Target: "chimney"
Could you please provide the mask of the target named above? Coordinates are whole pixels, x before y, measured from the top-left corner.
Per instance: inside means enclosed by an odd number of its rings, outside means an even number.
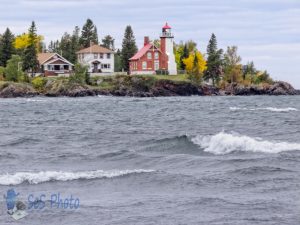
[[[148,45],[150,42],[150,40],[148,36],[145,36],[144,39],[144,46]]]

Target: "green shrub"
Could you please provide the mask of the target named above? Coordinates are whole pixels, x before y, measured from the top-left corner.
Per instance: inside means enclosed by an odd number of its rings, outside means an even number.
[[[256,76],[254,80],[254,83],[257,84],[265,83],[272,84],[273,82],[273,81],[267,71],[262,71],[264,72],[259,72]]]
[[[76,64],[75,67],[74,73],[70,75],[69,80],[70,83],[83,84],[89,83],[90,77],[88,73],[87,67],[85,66],[79,65],[81,64]]]
[[[46,80],[44,78],[40,77],[35,77],[31,82],[33,86],[36,90],[41,91],[43,90],[46,83]]]
[[[5,68],[0,66],[0,81],[3,81],[4,80],[4,76]]]
[[[9,81],[17,82],[22,79],[22,76],[24,76],[23,72],[19,70],[20,65],[21,61],[21,57],[16,55],[13,55],[11,59],[7,61],[7,65],[4,72],[5,74],[5,78],[8,82]]]
[[[196,74],[189,74],[187,75],[187,79],[191,81],[191,83],[198,85],[200,85],[202,82],[203,74],[199,73],[194,73]]]

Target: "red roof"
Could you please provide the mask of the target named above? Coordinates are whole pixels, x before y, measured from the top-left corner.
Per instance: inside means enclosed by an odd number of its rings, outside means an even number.
[[[171,28],[168,24],[167,22],[163,28],[164,29],[171,29]]]
[[[131,58],[129,59],[132,60],[137,60],[139,59],[146,54],[147,51],[152,48],[153,45],[152,44],[148,44],[146,45],[140,50]]]

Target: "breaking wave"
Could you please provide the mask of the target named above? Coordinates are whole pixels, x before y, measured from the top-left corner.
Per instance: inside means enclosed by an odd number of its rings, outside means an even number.
[[[69,181],[82,179],[91,180],[89,179],[111,178],[134,174],[148,173],[155,172],[154,170],[146,170],[139,169],[135,170],[116,170],[108,171],[98,170],[94,171],[72,172],[53,171],[31,172],[18,172],[14,174],[6,174],[0,175],[0,185],[17,185],[26,182],[30,184],[37,184],[52,181]]]
[[[230,110],[233,111],[259,111],[263,110],[266,111],[279,112],[283,112],[298,111],[298,109],[290,107],[286,108],[277,108],[273,107],[257,108],[246,108],[234,107],[230,107]]]
[[[252,152],[273,153],[278,153],[286,151],[291,151],[300,150],[300,143],[279,142],[263,140],[258,138],[253,138],[248,136],[244,136],[235,134],[230,134],[222,132],[212,136],[197,136],[191,139],[193,143],[198,145],[202,148],[207,152],[217,155],[221,155],[239,151],[242,152]]]

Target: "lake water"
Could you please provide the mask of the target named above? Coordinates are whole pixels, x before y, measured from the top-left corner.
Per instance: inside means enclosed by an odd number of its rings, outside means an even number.
[[[180,224],[227,225],[263,224],[294,225],[300,223],[300,96],[271,97],[267,96],[243,97],[181,97],[159,98],[124,98],[99,96],[83,98],[36,98],[0,99],[0,197],[0,225],[17,223],[7,214],[6,204],[3,195],[12,188],[19,193],[18,199],[28,205],[28,197],[34,199],[44,196],[43,201],[34,202],[46,204],[43,209],[30,209],[27,216],[17,224],[64,224],[83,225],[106,224],[166,224],[175,225]],[[77,199],[81,202],[78,209],[65,209],[52,207],[50,199],[59,193],[60,199]]]

